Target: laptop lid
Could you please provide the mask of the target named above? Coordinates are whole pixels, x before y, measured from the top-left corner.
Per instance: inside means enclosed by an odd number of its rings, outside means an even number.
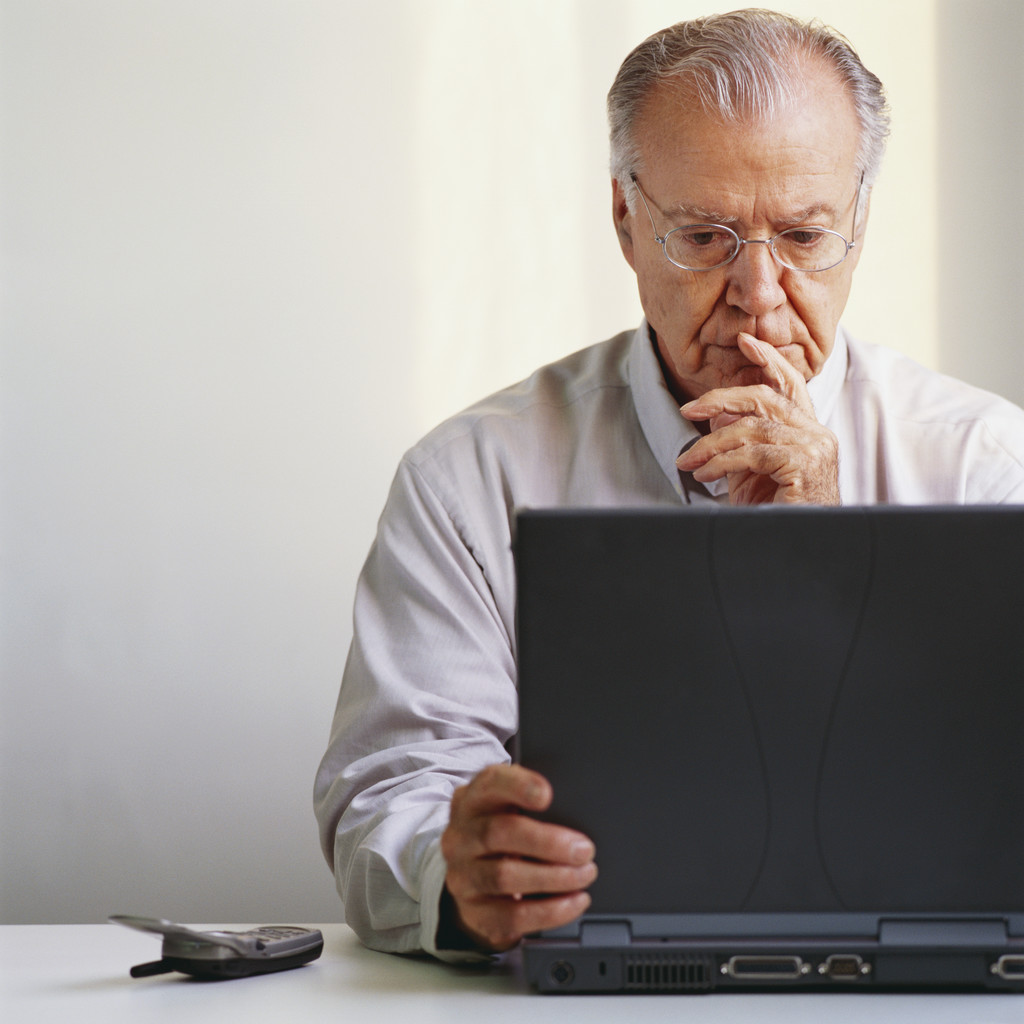
[[[587,943],[586,935],[615,937],[634,952],[638,942],[713,948],[712,973],[749,950],[777,950],[798,935],[819,946],[817,968],[855,935],[876,947],[883,933],[906,937],[900,923],[915,927],[914,955],[929,962],[894,978],[910,984],[946,981],[952,950],[984,940],[993,949],[954,984],[1015,983],[1024,963],[998,959],[1018,955],[1024,923],[1024,509],[856,508],[852,509],[538,510],[519,514],[516,535],[520,709],[519,760],[550,778],[556,797],[549,816],[593,837],[600,871],[590,911],[580,922],[528,943],[527,959]],[[938,969],[930,949],[941,937],[946,957]],[[875,980],[886,973],[858,954]],[[805,968],[785,959],[780,976]]]

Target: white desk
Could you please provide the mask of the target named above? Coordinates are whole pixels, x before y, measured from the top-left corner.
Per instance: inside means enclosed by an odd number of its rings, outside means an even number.
[[[132,964],[160,958],[160,939],[106,923],[104,925],[0,926],[0,1019],[6,1024],[121,1024],[275,1021],[344,1024],[563,1024],[567,1021],[618,1024],[717,1022],[869,1024],[1024,1024],[1024,995],[740,994],[609,996],[540,996],[527,990],[520,978],[515,954],[488,968],[453,968],[437,962],[379,954],[363,948],[344,925],[320,925],[326,940],[322,957],[308,966],[284,973],[220,982],[197,982],[176,974],[133,980],[127,974]]]

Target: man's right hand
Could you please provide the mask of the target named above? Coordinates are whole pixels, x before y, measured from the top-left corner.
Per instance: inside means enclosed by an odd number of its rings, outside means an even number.
[[[525,934],[566,924],[582,914],[591,902],[585,890],[597,877],[593,844],[586,836],[570,828],[535,820],[522,812],[542,812],[550,806],[554,794],[545,777],[519,765],[495,765],[484,769],[467,785],[456,790],[452,798],[450,823],[442,836],[441,849],[447,863],[446,885],[456,907],[457,926],[481,948],[495,952],[513,947]]]

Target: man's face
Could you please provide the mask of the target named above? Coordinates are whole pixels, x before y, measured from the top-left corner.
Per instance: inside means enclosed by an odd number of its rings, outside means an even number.
[[[855,197],[860,178],[855,168],[859,129],[851,103],[839,85],[820,72],[809,83],[806,96],[765,124],[725,125],[703,113],[698,102],[681,90],[661,84],[649,97],[636,130],[642,158],[638,176],[659,233],[690,223],[723,223],[747,239],[765,239],[795,224],[831,228],[852,241]],[[713,388],[761,384],[763,375],[737,348],[737,335],[743,331],[777,347],[806,380],[819,373],[834,344],[836,327],[847,299],[863,236],[844,262],[829,270],[813,273],[790,270],[776,263],[766,245],[746,245],[728,266],[701,272],[681,270],[666,259],[642,202],[630,214],[620,184],[613,182],[613,211],[623,253],[637,275],[641,304],[657,336],[660,355],[677,398],[694,398]]]

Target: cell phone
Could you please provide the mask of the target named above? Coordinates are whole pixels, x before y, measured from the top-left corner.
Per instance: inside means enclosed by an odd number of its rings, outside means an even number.
[[[323,947],[323,937],[320,930],[294,926],[262,926],[242,932],[213,930],[204,932],[165,920],[127,915],[112,915],[108,920],[113,923],[163,936],[162,956],[160,960],[133,966],[129,972],[132,977],[138,978],[177,971],[202,980],[220,980],[279,971],[298,967],[319,957]]]

